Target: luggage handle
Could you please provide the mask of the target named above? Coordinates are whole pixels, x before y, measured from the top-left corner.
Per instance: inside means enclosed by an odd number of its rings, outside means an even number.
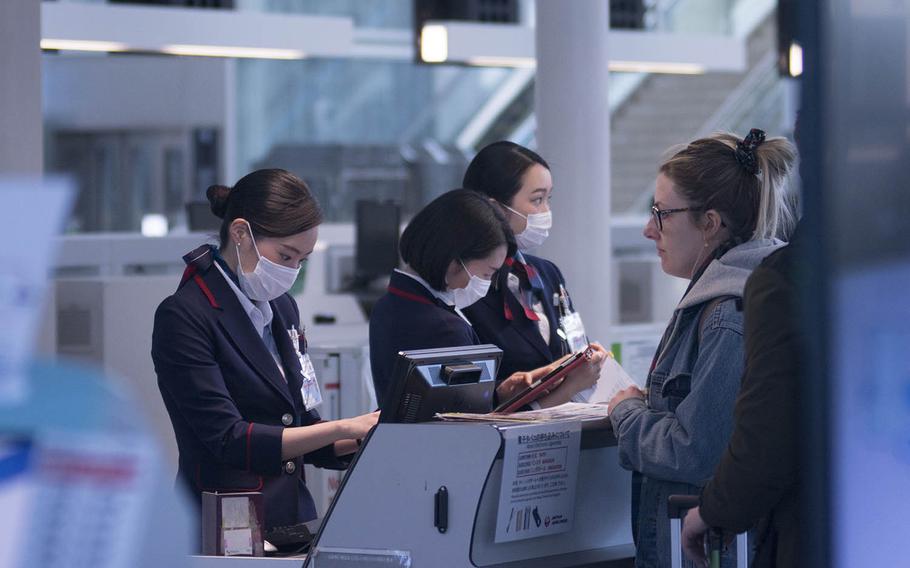
[[[668,499],[668,515],[671,525],[671,567],[682,566],[682,552],[681,539],[682,521],[689,509],[700,506],[700,495],[670,495]],[[720,551],[723,547],[723,533],[721,529],[712,527],[709,531],[708,538],[710,552],[709,561],[711,566],[720,566]],[[748,564],[748,532],[737,535],[737,566],[745,568]]]

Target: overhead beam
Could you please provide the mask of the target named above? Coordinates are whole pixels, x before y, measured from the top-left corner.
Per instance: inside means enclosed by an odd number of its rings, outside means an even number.
[[[744,72],[747,64],[746,46],[743,39],[729,36],[691,35],[648,31],[610,30],[607,41],[608,69],[614,71],[681,73],[689,74],[711,72]],[[430,36],[445,41],[445,45],[426,45],[429,53],[446,54],[442,62],[475,65],[494,65],[520,67],[531,67],[536,65],[534,28],[519,25],[479,23],[455,21],[428,21],[424,29],[430,28]],[[584,61],[589,66],[594,61]]]
[[[354,25],[350,18],[190,8],[127,6],[96,4],[43,2],[41,8],[41,48],[53,49],[116,52],[126,51],[224,57],[245,57],[271,59],[299,59],[307,57],[344,57],[352,51]]]

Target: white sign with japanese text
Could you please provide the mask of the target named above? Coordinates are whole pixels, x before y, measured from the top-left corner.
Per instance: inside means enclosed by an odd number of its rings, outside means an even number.
[[[526,539],[567,532],[573,528],[581,433],[581,423],[577,421],[502,427],[501,431],[505,442],[502,478],[494,542],[499,543]]]

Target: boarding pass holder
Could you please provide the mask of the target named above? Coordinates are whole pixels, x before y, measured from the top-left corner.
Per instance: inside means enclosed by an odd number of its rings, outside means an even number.
[[[323,399],[312,362],[306,348],[305,327],[301,335],[293,326],[288,331],[296,354],[300,362],[302,379],[301,396],[306,410],[311,411],[320,405]],[[300,349],[300,344],[301,338],[303,341],[304,352],[302,353]]]

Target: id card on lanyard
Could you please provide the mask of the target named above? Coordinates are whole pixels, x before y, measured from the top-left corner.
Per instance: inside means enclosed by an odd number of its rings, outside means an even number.
[[[577,312],[571,312],[567,315],[561,316],[559,321],[560,328],[565,335],[565,340],[569,346],[570,352],[575,353],[583,350],[588,346],[588,342],[585,330],[580,314]]]
[[[300,363],[302,377],[301,396],[306,410],[309,411],[319,406],[323,401],[320,389],[312,362],[308,353],[302,353],[300,350],[300,335],[295,328],[292,327],[289,332],[293,346]],[[304,329],[304,349],[306,349],[305,328]]]
[[[588,345],[588,340],[582,320],[579,313],[570,309],[569,305],[568,294],[564,286],[560,284],[558,294],[554,294],[554,301],[558,306],[560,315],[559,320],[559,328],[557,333],[567,344],[571,353],[576,353],[584,350]]]

